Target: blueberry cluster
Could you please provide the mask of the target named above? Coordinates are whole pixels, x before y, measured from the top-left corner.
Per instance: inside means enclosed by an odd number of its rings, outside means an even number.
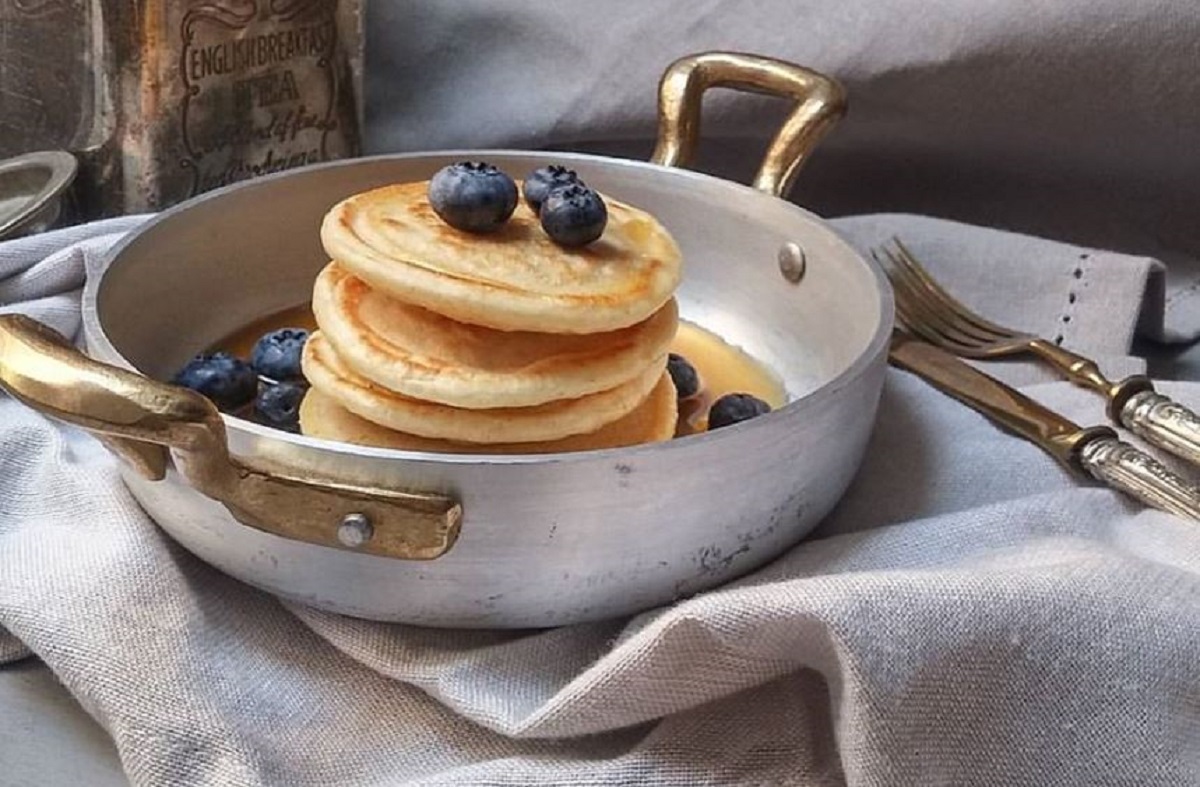
[[[296,328],[284,328],[269,332],[260,338],[253,347],[249,361],[238,358],[226,352],[200,354],[191,359],[173,379],[174,383],[198,392],[208,398],[223,412],[245,416],[265,425],[293,432],[299,432],[299,406],[308,387],[301,370],[301,355],[309,332]]]
[[[770,412],[771,408],[768,403],[759,398],[747,393],[730,393],[717,398],[710,406],[708,413],[708,430],[731,425]],[[669,353],[667,368],[677,393],[678,399],[682,401],[698,396],[702,389],[700,378],[696,369],[686,357],[676,353]]]
[[[518,198],[517,187],[513,179],[493,165],[483,162],[460,162],[443,167],[430,179],[427,195],[434,212],[449,225],[466,232],[483,233],[496,231],[507,222],[515,210]],[[565,247],[582,247],[602,236],[607,222],[607,207],[598,193],[587,187],[574,171],[558,165],[551,165],[534,170],[524,181],[524,196],[527,203],[539,217],[543,229],[554,242]]]

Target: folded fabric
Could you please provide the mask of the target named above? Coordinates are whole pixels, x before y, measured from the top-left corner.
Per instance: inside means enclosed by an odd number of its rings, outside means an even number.
[[[1114,492],[1078,482],[1044,455],[904,373],[890,371],[875,433],[857,481],[817,534],[763,569],[720,589],[627,619],[541,631],[454,631],[372,623],[280,602],[219,573],[182,550],[157,529],[120,483],[113,460],[89,437],[51,423],[9,398],[0,404],[0,660],[32,653],[44,661],[114,741],[133,783],[187,785],[738,783],[775,784],[1185,784],[1199,775],[1200,705],[1200,527],[1141,507]],[[1151,261],[920,217],[891,215],[846,219],[837,226],[864,248],[898,233],[966,301],[1005,321],[1050,334],[1099,356],[1108,370],[1138,368],[1126,355],[1139,315],[1157,313],[1161,267]],[[4,310],[30,311],[69,333],[77,323],[75,290],[132,218],[0,246]],[[1032,394],[1086,424],[1102,421],[1102,402],[1063,382],[1028,387]],[[1164,386],[1181,401],[1200,406],[1200,383]],[[992,365],[1012,380],[1040,380],[1026,364]]]

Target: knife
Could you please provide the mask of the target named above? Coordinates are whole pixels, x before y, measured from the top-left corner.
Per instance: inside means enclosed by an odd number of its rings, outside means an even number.
[[[969,406],[1004,428],[1032,442],[1078,476],[1095,478],[1149,505],[1200,522],[1200,487],[1170,470],[1150,455],[1119,439],[1116,432],[1105,426],[1083,428],[940,348],[897,330],[893,335],[889,357],[893,364],[915,374],[945,393]]]

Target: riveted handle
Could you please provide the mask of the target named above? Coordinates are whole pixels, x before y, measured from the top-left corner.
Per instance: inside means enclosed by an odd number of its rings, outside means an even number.
[[[1105,436],[1088,441],[1080,447],[1078,455],[1080,463],[1088,473],[1097,479],[1136,498],[1147,505],[1200,522],[1200,488],[1194,483],[1171,471],[1147,453],[1114,437]]]
[[[1135,394],[1126,400],[1120,410],[1120,420],[1122,424],[1151,443],[1200,467],[1200,418],[1192,410],[1153,390],[1148,389]]]
[[[170,448],[180,471],[198,491],[220,502],[242,523],[291,539],[403,559],[433,559],[445,553],[457,538],[462,516],[461,505],[447,497],[425,493],[376,488],[290,475],[284,470],[266,470],[243,463],[229,454],[223,418],[212,403],[198,393],[90,359],[51,329],[23,315],[0,315],[0,388],[41,413],[88,429],[152,481],[164,478]],[[346,524],[358,525],[349,539]]]
[[[755,188],[776,196],[786,196],[800,168],[814,148],[847,110],[846,92],[836,80],[801,66],[766,57],[730,52],[709,52],[681,58],[668,67],[660,82],[658,113],[659,119],[658,138],[652,161],[667,166],[688,166],[692,160],[699,137],[702,96],[711,87],[728,87],[795,99],[797,104],[771,142],[753,182]]]

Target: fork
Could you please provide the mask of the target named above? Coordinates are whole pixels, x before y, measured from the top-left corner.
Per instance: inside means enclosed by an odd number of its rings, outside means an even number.
[[[980,359],[1030,354],[1054,367],[1073,383],[1100,393],[1108,399],[1108,417],[1154,445],[1200,466],[1200,418],[1189,409],[1156,392],[1151,381],[1146,376],[1136,375],[1114,382],[1104,376],[1095,362],[1035,335],[1012,330],[983,318],[950,295],[924,268],[898,238],[893,238],[894,250],[882,245],[870,253],[885,271],[893,286],[898,317],[909,329],[926,340],[960,356]]]

